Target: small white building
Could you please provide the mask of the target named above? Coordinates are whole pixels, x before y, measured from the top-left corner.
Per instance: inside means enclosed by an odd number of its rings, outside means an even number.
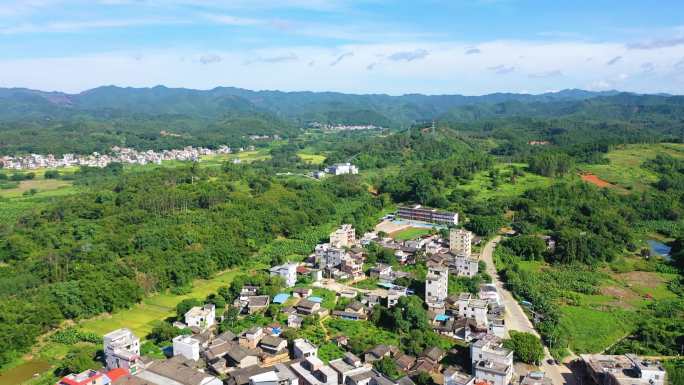
[[[173,345],[173,356],[180,355],[186,358],[195,361],[199,360],[200,354],[200,343],[198,340],[186,335],[179,335],[172,339]]]
[[[270,269],[271,276],[278,276],[282,277],[287,287],[294,287],[297,281],[297,264],[293,263],[288,263],[281,265],[275,266]]]
[[[317,351],[318,351],[317,347],[307,340],[300,338],[294,340],[293,347],[294,358],[300,358],[317,357]]]
[[[197,306],[190,309],[184,316],[185,320],[185,324],[189,327],[195,327],[201,330],[205,330],[209,328],[215,324],[215,304],[207,304],[201,307]]]
[[[335,164],[326,168],[325,171],[326,172],[333,175],[354,174],[358,174],[359,171],[357,166],[347,162],[348,163],[341,163]]]

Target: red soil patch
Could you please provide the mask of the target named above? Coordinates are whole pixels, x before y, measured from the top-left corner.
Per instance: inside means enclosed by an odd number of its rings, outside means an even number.
[[[603,188],[610,187],[614,187],[612,184],[606,181],[601,179],[597,176],[595,174],[589,173],[581,173],[580,176],[583,181],[596,185],[598,187]]]

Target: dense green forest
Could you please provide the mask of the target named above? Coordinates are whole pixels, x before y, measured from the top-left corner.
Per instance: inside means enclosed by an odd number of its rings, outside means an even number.
[[[323,230],[342,221],[352,223],[360,229],[367,229],[388,200],[370,195],[355,177],[332,178],[323,183],[293,180],[277,181],[266,170],[227,164],[222,170],[206,170],[195,166],[176,169],[161,169],[131,174],[123,173],[119,165],[100,170],[88,170],[75,178],[85,188],[83,193],[66,197],[44,209],[27,212],[14,224],[0,225],[0,336],[3,346],[0,362],[5,363],[31,346],[37,336],[65,319],[78,319],[129,307],[151,292],[171,289],[182,292],[196,278],[207,278],[218,271],[244,263],[253,255],[267,264],[282,262],[283,258],[298,251],[302,242],[306,252],[326,234]],[[292,243],[279,242],[266,248],[277,237],[287,237]]]

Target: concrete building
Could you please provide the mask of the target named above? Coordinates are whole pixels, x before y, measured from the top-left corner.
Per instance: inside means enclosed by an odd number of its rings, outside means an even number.
[[[342,358],[336,359],[329,362],[330,367],[338,373],[338,384],[345,384],[347,377],[370,371],[371,367],[364,366],[360,358],[350,352],[346,352]]]
[[[423,207],[420,205],[416,205],[411,207],[403,206],[398,209],[397,216],[402,219],[413,220],[432,223],[450,225],[458,225],[458,214],[453,212],[443,211],[431,208]]]
[[[318,357],[310,356],[301,361],[291,364],[291,369],[298,377],[301,385],[338,385],[338,374],[329,366],[324,364]]]
[[[458,255],[462,255],[468,257],[471,255],[471,247],[472,243],[473,233],[467,230],[463,229],[451,229],[449,235],[449,248],[451,252]]]
[[[194,362],[183,358],[182,356],[176,356],[171,359],[156,361],[149,365],[146,369],[138,374],[138,377],[155,384],[192,385],[223,385],[221,380],[197,369]]]
[[[358,167],[350,163],[340,163],[327,167],[324,172],[334,175],[355,174],[359,173]]]
[[[491,304],[500,306],[502,303],[500,296],[497,289],[495,285],[490,283],[482,284],[479,289],[478,297],[481,299],[486,301]]]
[[[620,355],[584,354],[580,356],[583,362],[587,374],[597,385],[664,385],[666,382],[666,373],[660,362],[644,359],[632,354]]]
[[[395,285],[388,290],[387,297],[387,307],[390,308],[394,307],[398,302],[401,297],[407,296],[407,288]]]
[[[448,295],[448,285],[449,271],[447,267],[442,264],[430,261],[427,264],[428,270],[425,283],[425,301],[429,309],[437,312],[445,310],[445,301]]]
[[[186,358],[195,361],[199,360],[200,354],[200,342],[192,337],[183,335],[180,335],[172,339],[173,347],[173,356],[180,355]]]
[[[331,233],[329,239],[330,245],[335,248],[353,247],[356,244],[355,231],[351,224],[344,224]]]
[[[285,365],[281,364],[276,364],[268,368],[269,370],[261,373],[255,374],[249,377],[249,385],[298,385],[299,383],[297,375],[289,368]]]
[[[475,377],[472,375],[453,367],[449,367],[444,370],[443,375],[443,385],[473,385],[475,381]]]
[[[454,255],[449,262],[449,267],[452,273],[460,277],[473,277],[478,274],[479,270],[479,261],[477,258],[473,258],[469,256],[457,255]]]
[[[297,264],[293,263],[289,263],[281,265],[272,267],[270,270],[270,276],[278,276],[282,277],[287,287],[294,287],[297,281]]]
[[[103,337],[103,349],[105,357],[106,367],[109,371],[117,368],[127,369],[131,374],[135,374],[139,370],[140,350],[140,339],[132,333],[132,331],[126,328],[122,328],[113,331],[107,334]]]
[[[318,350],[317,347],[307,340],[300,338],[294,340],[293,345],[293,353],[295,358],[300,358],[317,357]]]
[[[488,327],[488,305],[486,301],[474,298],[470,293],[461,293],[456,301],[454,305],[456,313],[460,318],[466,318],[474,320],[477,326],[482,327]]]
[[[502,339],[493,335],[489,334],[471,344],[471,354],[473,373],[476,379],[490,382],[493,385],[507,385],[511,382],[513,374],[513,351],[504,347]]]
[[[530,372],[524,376],[519,385],[553,385],[553,382],[551,378],[546,376],[544,372]]]
[[[197,306],[192,308],[184,315],[185,323],[189,328],[196,327],[202,331],[209,328],[215,324],[215,304],[207,304],[201,307]]]

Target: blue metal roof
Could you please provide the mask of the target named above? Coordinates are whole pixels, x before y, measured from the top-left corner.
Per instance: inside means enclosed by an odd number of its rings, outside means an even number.
[[[289,294],[285,293],[280,293],[276,295],[275,295],[273,299],[273,303],[280,304],[284,303],[290,296]]]
[[[438,314],[437,316],[436,314],[435,320],[438,321],[442,322],[443,321],[447,321],[450,317],[448,315],[442,314]]]
[[[311,296],[307,298],[310,301],[319,303],[323,302],[323,298],[315,296]]]

